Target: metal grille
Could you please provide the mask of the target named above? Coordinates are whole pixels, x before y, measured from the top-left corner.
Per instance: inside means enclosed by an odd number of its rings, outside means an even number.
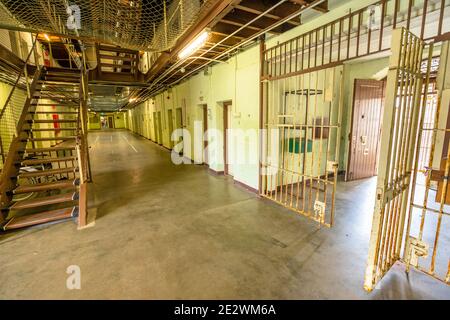
[[[425,82],[425,88],[428,87],[427,95],[422,96],[421,118],[418,138],[421,143],[416,151],[416,166],[414,172],[406,235],[403,261],[407,264],[407,271],[411,266],[429,275],[450,285],[449,233],[449,226],[450,220],[448,179],[450,172],[450,149],[447,144],[447,151],[445,151],[445,142],[443,148],[439,147],[438,140],[443,139],[450,131],[447,121],[448,114],[444,110],[448,107],[442,104],[444,92],[448,86],[442,81],[429,83],[429,75]],[[444,44],[442,52],[443,56],[447,56],[449,46],[448,42]],[[443,64],[441,73],[445,73],[449,66]],[[424,161],[427,169],[425,175],[421,170]],[[439,167],[433,168],[436,159]],[[433,97],[430,102],[430,91]],[[429,103],[433,106],[430,111]],[[425,159],[421,155],[425,153]],[[421,147],[425,144],[426,148]],[[437,191],[435,187],[437,183]]]
[[[339,98],[342,87],[342,73],[337,69],[331,68],[277,80],[267,81],[263,90],[264,101],[263,116],[266,130],[264,136],[262,158],[262,182],[261,195],[328,227],[332,226],[333,222],[336,186],[337,182],[340,128],[342,113],[342,105]],[[283,68],[288,62],[281,56],[277,61],[266,60],[266,68],[269,64]]]
[[[282,78],[288,75],[294,75],[343,64],[346,61],[371,55],[380,52],[390,50],[390,39],[394,29],[404,27],[415,32],[423,39],[433,39],[438,38],[450,31],[450,2],[441,0],[420,0],[416,1],[404,0],[382,0],[367,7],[352,12],[340,18],[292,39],[267,49],[265,53],[270,57],[284,56],[296,62],[289,64],[287,68],[278,68],[274,66],[265,77],[272,79]]]
[[[405,223],[410,191],[414,153],[417,139],[421,93],[423,88],[420,68],[424,49],[424,41],[403,28],[394,30],[392,42],[392,55],[390,61],[383,121],[376,199],[365,282],[365,289],[369,291],[373,289],[375,285],[390,269],[399,259],[403,241]]]
[[[162,51],[170,49],[181,34],[193,24],[203,9],[207,8],[213,1],[193,0],[79,0],[72,1],[60,0],[51,1],[43,0],[2,0],[0,7],[0,18],[2,27],[7,28],[25,28],[30,31],[39,32],[57,33],[65,35],[77,36],[99,42],[109,43],[127,48],[146,51]],[[72,24],[67,24],[69,17],[73,17]]]
[[[0,168],[2,168],[7,155],[8,150],[11,143],[13,139],[16,135],[16,127],[27,97],[27,92],[23,90],[1,83],[0,86],[4,87],[1,91],[12,90],[10,97],[8,101],[5,105],[2,105],[2,109],[0,112],[0,149],[1,157]]]

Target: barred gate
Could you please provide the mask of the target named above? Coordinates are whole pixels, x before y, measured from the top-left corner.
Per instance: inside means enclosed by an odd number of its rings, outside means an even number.
[[[271,79],[271,71],[289,69],[291,64],[295,63],[287,51],[271,57],[267,51],[264,57],[265,79],[262,84],[263,111],[262,109],[263,129],[261,171],[261,195],[330,228],[333,224],[340,143],[340,126],[342,115],[342,67],[329,68],[301,74],[281,76]]]

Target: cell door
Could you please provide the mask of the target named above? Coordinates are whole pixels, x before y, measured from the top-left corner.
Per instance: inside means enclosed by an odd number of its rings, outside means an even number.
[[[111,129],[115,128],[114,127],[114,121],[113,117],[109,116],[108,119],[108,127]]]
[[[174,130],[173,125],[173,120],[172,109],[169,109],[168,112],[168,121],[169,137],[169,141],[170,149],[172,149],[174,145],[174,142],[171,137]]]
[[[377,175],[377,162],[379,146],[379,140],[381,128],[381,117],[384,100],[384,91],[385,83],[382,81],[359,79],[356,78],[354,88],[353,112],[352,121],[349,160],[347,175],[347,180],[356,180],[371,177]]]
[[[393,30],[392,43],[392,54],[390,58],[385,103],[383,114],[383,124],[380,148],[380,154],[376,196],[365,281],[364,288],[370,292],[378,282],[400,258],[400,254],[404,238],[404,232],[410,194],[414,154],[417,147],[420,100],[423,81],[421,71],[422,56],[424,48],[424,41],[403,28]]]
[[[182,108],[177,108],[176,111],[176,128],[179,129],[183,129],[183,115]],[[177,144],[181,143],[183,140],[183,136],[181,136],[177,142]],[[183,147],[182,147],[179,152],[180,155],[184,154],[183,153]]]
[[[162,145],[163,144],[162,125],[162,120],[161,113],[159,110],[157,113],[158,135],[158,144]]]
[[[207,134],[208,128],[208,110],[207,105],[203,105],[202,107],[203,115],[203,136],[204,140],[203,145],[203,162],[204,164],[208,164],[209,163],[208,158],[208,153],[207,149],[208,145],[208,138]]]
[[[158,140],[158,128],[157,117],[157,113],[155,112],[153,112],[153,119],[154,139],[155,142],[158,142],[159,138]]]

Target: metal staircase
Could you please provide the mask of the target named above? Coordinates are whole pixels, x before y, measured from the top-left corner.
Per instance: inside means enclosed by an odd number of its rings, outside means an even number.
[[[87,204],[87,183],[90,178],[88,159],[87,132],[87,72],[83,69],[68,69],[36,66],[31,83],[26,76],[27,97],[16,126],[15,134],[6,153],[1,154],[5,160],[2,167],[0,183],[0,226],[3,231],[67,219],[76,219],[80,227],[86,226]],[[6,103],[0,114],[0,119],[5,115]]]

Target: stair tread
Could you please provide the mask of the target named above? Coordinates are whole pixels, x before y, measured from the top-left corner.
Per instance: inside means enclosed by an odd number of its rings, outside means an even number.
[[[52,158],[36,159],[24,160],[20,163],[24,166],[30,165],[34,165],[46,163],[59,162],[72,161],[76,160],[76,157],[62,157],[60,158]]]
[[[45,170],[33,172],[28,172],[19,174],[18,177],[25,178],[54,175],[66,173],[74,173],[78,171],[79,170],[75,167],[70,167],[66,168],[56,169]]]
[[[33,153],[44,152],[53,151],[70,150],[75,150],[75,146],[59,146],[57,147],[44,148],[26,149],[27,154],[28,153]]]
[[[77,108],[80,106],[77,104],[71,104],[73,105],[67,104],[49,103],[32,103],[29,105],[34,106],[47,106],[64,107],[70,107]]]
[[[79,113],[74,111],[73,112],[69,111],[31,111],[28,113],[37,114],[71,114],[75,115]]]
[[[34,123],[75,123],[79,121],[76,119],[71,120],[69,119],[53,119],[51,120],[27,120],[30,124],[31,122]]]
[[[61,203],[73,201],[77,200],[77,192],[67,192],[69,193],[64,193],[52,196],[42,197],[26,200],[15,202],[10,208],[10,210],[17,210],[26,209],[45,206],[48,205]]]
[[[14,217],[2,228],[5,230],[17,229],[34,225],[46,223],[74,217],[77,210],[77,206],[71,206],[71,207],[32,214],[19,217]]]
[[[19,194],[31,192],[35,192],[52,190],[63,189],[71,189],[76,187],[76,181],[78,181],[78,179],[74,179],[76,180],[67,180],[55,182],[38,184],[26,185],[19,186],[15,189],[14,190],[14,194]]]
[[[25,128],[22,130],[27,131],[37,131],[41,132],[42,131],[69,131],[78,130],[78,128]]]
[[[78,137],[74,136],[69,136],[65,137],[52,137],[42,138],[38,138],[22,139],[22,141],[36,141],[34,142],[43,141],[48,141],[63,140],[65,141],[70,140],[74,140]]]

